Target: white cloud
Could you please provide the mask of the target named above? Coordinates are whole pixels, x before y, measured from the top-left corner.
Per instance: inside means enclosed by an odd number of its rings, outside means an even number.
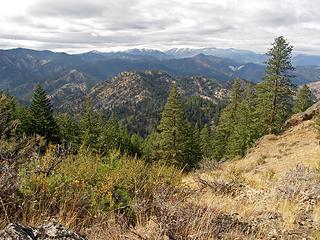
[[[164,49],[175,47],[230,47],[255,50],[264,53],[274,38],[279,35],[284,35],[295,47],[296,51],[306,52],[312,54],[320,54],[319,40],[320,36],[320,1],[304,0],[270,0],[266,1],[254,0],[226,0],[222,1],[214,0],[209,1],[193,0],[53,0],[11,0],[2,2],[0,10],[0,48],[27,47],[39,49],[43,49],[75,51],[121,49],[133,47],[142,47]]]

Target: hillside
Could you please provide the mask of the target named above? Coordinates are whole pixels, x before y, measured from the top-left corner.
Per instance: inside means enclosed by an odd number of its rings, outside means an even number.
[[[230,221],[240,223],[248,229],[241,239],[319,239],[320,213],[319,161],[320,151],[320,146],[314,126],[314,119],[308,119],[314,115],[315,105],[304,113],[293,116],[287,123],[287,128],[281,135],[267,135],[261,138],[249,151],[243,159],[228,161],[219,165],[212,165],[192,176],[185,179],[185,183],[201,193],[192,200],[205,207],[216,209],[224,212],[230,216]]]
[[[221,100],[226,99],[229,91],[229,86],[225,84],[220,83],[214,79],[203,77],[173,77],[164,72],[156,71],[147,71],[143,72],[131,71],[121,73],[112,79],[94,86],[88,94],[88,98],[93,102],[93,108],[106,113],[115,112],[122,119],[128,119],[129,129],[144,129],[143,134],[148,133],[159,121],[161,112],[171,87],[175,83],[185,99],[192,96],[201,98],[205,102],[216,105]],[[79,97],[73,99],[78,103]]]

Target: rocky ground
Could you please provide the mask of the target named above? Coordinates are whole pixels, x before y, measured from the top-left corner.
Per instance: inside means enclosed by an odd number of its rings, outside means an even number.
[[[13,224],[9,224],[6,228],[0,231],[0,239],[7,240],[44,240],[44,239],[48,240],[52,239],[71,240],[86,240],[86,238],[71,231],[67,229],[62,225],[56,222],[51,221],[44,224],[36,228],[28,226],[23,225],[18,223]]]

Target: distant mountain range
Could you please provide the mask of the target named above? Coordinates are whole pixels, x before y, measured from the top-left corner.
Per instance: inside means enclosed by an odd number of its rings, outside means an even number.
[[[203,54],[213,56],[230,59],[240,63],[251,63],[264,64],[268,57],[264,54],[260,54],[253,51],[236,49],[232,48],[227,49],[215,48],[200,48],[196,49],[192,48],[175,48],[162,52],[157,50],[149,49],[133,49],[125,51],[125,53],[142,56],[151,56],[155,57],[159,59],[178,58],[188,58],[193,57],[199,54]],[[295,66],[303,66],[316,65],[320,66],[320,56],[313,55],[309,55],[297,54],[299,55],[294,55],[292,61]]]
[[[70,93],[77,94],[91,90],[96,84],[110,80],[115,76],[124,71],[139,71],[156,70],[165,72],[174,77],[189,77],[202,76],[208,78],[213,79],[217,82],[223,83],[231,81],[236,77],[253,82],[259,82],[264,75],[265,66],[262,64],[266,59],[265,54],[258,54],[251,51],[232,49],[218,49],[214,48],[196,49],[173,49],[162,52],[157,50],[143,49],[133,49],[121,52],[100,52],[94,51],[78,54],[59,53],[50,51],[37,51],[29,49],[18,48],[9,50],[0,50],[0,89],[7,90],[12,94],[16,96],[23,101],[29,101],[35,84],[39,83],[43,85],[53,98],[57,99],[61,96],[67,97]],[[294,83],[299,84],[314,82],[320,80],[320,56],[313,56],[299,55],[292,58],[297,70],[295,73],[296,77]]]

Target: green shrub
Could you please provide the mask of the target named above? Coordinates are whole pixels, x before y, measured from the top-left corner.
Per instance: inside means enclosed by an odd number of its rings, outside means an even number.
[[[55,151],[55,146],[50,146],[43,157],[33,160],[22,168],[20,172],[20,192],[24,199],[24,215],[28,223],[35,214],[39,216],[46,212],[48,216],[59,216],[61,221],[83,221],[117,211],[125,214],[133,220],[134,213],[130,205],[135,200],[140,199],[151,204],[154,198],[154,192],[164,187],[178,187],[181,180],[181,172],[173,167],[160,162],[149,164],[142,160],[125,155],[121,155],[118,151],[113,151],[106,157],[101,158],[100,156],[88,151],[82,150],[76,155],[69,155],[62,157],[56,156]]]

